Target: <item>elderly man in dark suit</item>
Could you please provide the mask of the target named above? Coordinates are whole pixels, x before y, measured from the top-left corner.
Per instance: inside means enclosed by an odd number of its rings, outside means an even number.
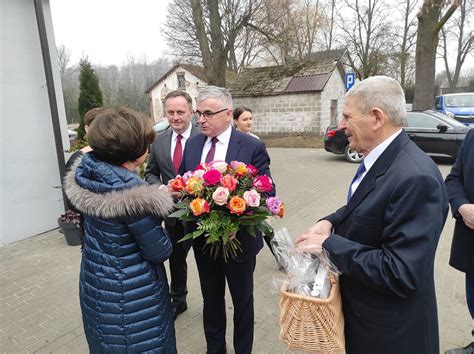
[[[169,129],[158,136],[153,144],[151,149],[147,166],[145,172],[145,178],[148,183],[158,185],[162,188],[166,188],[169,180],[175,178],[182,161],[183,152],[187,141],[190,137],[199,133],[199,129],[191,125],[192,111],[193,113],[192,100],[188,93],[179,90],[169,92],[164,100],[165,112],[171,129]],[[191,246],[190,242],[177,243],[184,235],[183,223],[175,218],[165,218],[165,229],[173,244],[173,251],[169,261],[171,281],[170,289],[173,306],[173,315],[175,320],[179,314],[187,310],[187,306],[186,298],[187,294],[187,268],[186,257]]]
[[[203,310],[203,319],[205,335],[207,343],[207,353],[226,353],[225,332],[226,328],[225,284],[226,280],[231,294],[234,307],[234,330],[233,343],[236,354],[250,354],[252,350],[254,325],[253,274],[256,263],[256,255],[263,246],[261,234],[254,237],[242,232],[237,232],[237,238],[240,242],[242,250],[236,258],[227,260],[212,258],[209,252],[203,251],[205,238],[198,238],[192,243],[198,269],[204,305]],[[202,89],[197,98],[197,108],[196,113],[202,133],[190,139],[186,146],[183,163],[180,170],[180,174],[190,170],[194,170],[200,163],[219,160],[228,162],[239,161],[253,165],[258,169],[260,174],[270,175],[269,165],[270,159],[264,143],[246,134],[233,129],[231,124],[233,119],[232,110],[233,105],[231,95],[226,89],[213,86],[209,86]],[[192,231],[192,226],[186,231]],[[274,196],[274,189],[270,194]]]
[[[439,353],[439,344],[437,310],[433,273],[436,248],[448,211],[447,192],[439,170],[432,160],[413,143],[402,129],[405,118],[405,99],[403,90],[396,80],[383,76],[375,76],[357,83],[346,95],[341,126],[345,131],[352,149],[364,154],[365,158],[361,164],[349,188],[347,204],[332,214],[324,218],[295,240],[299,250],[318,254],[323,248],[328,251],[331,261],[343,272],[340,277],[345,327],[346,349],[347,354],[359,353],[428,354]]]
[[[452,244],[449,264],[456,269],[466,274],[466,295],[469,312],[474,323],[474,129],[471,129],[467,134],[459,151],[459,153],[450,173],[446,178],[446,182],[452,214],[456,221]],[[474,353],[474,341],[465,347],[447,351],[446,354],[463,354]],[[474,338],[474,328],[472,332]]]

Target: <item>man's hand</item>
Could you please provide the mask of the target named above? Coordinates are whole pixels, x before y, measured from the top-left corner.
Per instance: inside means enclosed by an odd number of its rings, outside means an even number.
[[[467,227],[473,230],[474,230],[474,204],[464,204],[459,207],[458,211],[461,216],[462,216],[463,220]]]
[[[297,250],[309,253],[318,254],[322,252],[322,245],[325,240],[330,236],[332,228],[332,224],[326,220],[321,220],[295,239],[295,243]]]

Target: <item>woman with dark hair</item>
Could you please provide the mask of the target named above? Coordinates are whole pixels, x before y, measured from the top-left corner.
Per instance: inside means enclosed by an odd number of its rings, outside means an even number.
[[[91,353],[114,352],[137,352],[176,353],[175,335],[169,291],[163,262],[171,255],[172,245],[161,226],[163,219],[173,207],[173,200],[166,190],[161,190],[144,182],[133,171],[145,161],[149,146],[155,137],[150,121],[138,113],[128,109],[121,109],[117,112],[106,111],[97,115],[90,127],[88,138],[92,151],[74,164],[65,179],[65,191],[74,206],[84,214],[84,226],[85,236],[80,275],[80,300],[84,329]]]
[[[238,130],[244,133],[248,134],[253,137],[259,139],[259,137],[251,132],[253,125],[253,114],[251,109],[247,107],[243,106],[241,107],[237,107],[233,112],[234,127]]]

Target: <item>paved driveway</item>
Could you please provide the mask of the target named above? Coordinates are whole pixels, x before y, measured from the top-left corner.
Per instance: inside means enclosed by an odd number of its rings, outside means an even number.
[[[80,248],[67,246],[62,235],[56,230],[49,232],[0,249],[0,351],[5,353],[28,352],[53,352],[58,353],[87,352],[87,346],[83,333],[78,298],[78,275],[80,259]],[[299,234],[318,219],[339,207],[345,199],[348,185],[357,167],[344,161],[343,157],[330,154],[321,149],[269,149],[272,160],[271,166],[278,193],[286,201],[287,215],[283,220],[274,220],[275,229],[286,227],[293,236]],[[452,233],[454,224],[449,216],[438,249],[435,268],[442,352],[455,346],[462,346],[470,342],[470,327],[471,323],[465,303],[464,280],[462,274],[447,266]],[[267,247],[258,256],[255,278],[255,334],[254,353],[287,353],[285,346],[278,341],[278,295],[271,281],[282,278]],[[188,310],[180,316],[176,322],[178,349],[179,353],[205,353],[205,346],[201,318],[201,308],[202,300],[193,255],[189,255],[189,291]],[[438,165],[444,177],[449,172],[451,164],[439,161]],[[229,323],[232,318],[232,303],[227,304]],[[228,329],[228,345],[230,350],[232,341],[230,323]]]

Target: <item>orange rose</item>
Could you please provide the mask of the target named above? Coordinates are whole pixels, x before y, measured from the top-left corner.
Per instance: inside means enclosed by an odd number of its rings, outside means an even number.
[[[203,189],[203,179],[199,177],[195,176],[193,176],[187,179],[185,188],[188,193],[192,195],[198,195]]]
[[[246,203],[244,199],[240,197],[236,196],[235,196],[231,198],[228,204],[230,211],[233,214],[241,215],[246,209]]]
[[[190,202],[189,206],[191,210],[195,216],[198,216],[204,213],[209,213],[210,211],[210,207],[207,201],[202,198],[196,198]]]
[[[282,203],[280,207],[280,210],[278,214],[277,215],[281,218],[283,218],[285,213],[285,204]]]
[[[238,182],[233,176],[228,174],[229,175],[224,175],[220,180],[221,185],[229,190],[229,192],[231,192],[235,190]]]
[[[183,179],[181,176],[177,176],[176,178],[171,180],[171,186],[174,191],[181,191],[185,189],[185,184]]]

